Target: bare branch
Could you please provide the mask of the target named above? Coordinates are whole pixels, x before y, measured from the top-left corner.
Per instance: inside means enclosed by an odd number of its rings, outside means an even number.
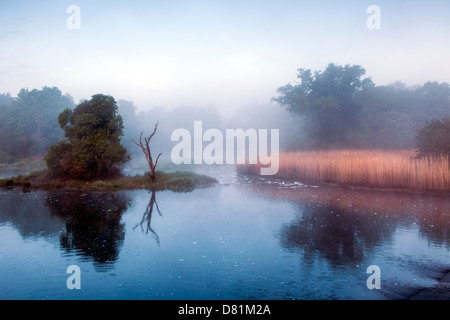
[[[162,153],[159,154],[157,158],[155,163],[153,163],[153,159],[151,154],[150,143],[150,142],[152,138],[155,134],[157,130],[159,122],[156,122],[155,127],[152,133],[148,138],[144,138],[145,143],[145,147],[142,141],[143,132],[142,131],[139,139],[139,143],[132,139],[132,140],[135,144],[141,148],[144,154],[151,171],[150,176],[153,182],[156,178],[156,166],[160,157]]]
[[[162,154],[162,153],[162,152],[158,154],[160,155],[158,155],[154,165],[155,169],[157,165],[159,159]]]
[[[153,132],[148,139],[150,141],[152,137],[153,137],[156,132],[159,122],[159,121],[155,123],[155,127]]]
[[[140,141],[139,145],[133,138],[132,140],[136,145],[142,148],[143,148],[142,141],[142,137],[143,133],[142,131],[140,136],[139,143]]]

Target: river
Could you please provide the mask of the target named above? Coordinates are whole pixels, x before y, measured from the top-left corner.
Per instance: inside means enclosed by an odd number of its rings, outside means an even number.
[[[228,169],[224,172],[213,170],[209,172],[220,181],[216,186],[186,193],[139,190],[109,192],[0,190],[0,299],[190,299],[222,300],[299,299],[406,299],[422,288],[433,286],[450,267],[450,200],[446,196],[379,191],[353,190],[327,186],[304,185],[300,182],[239,175]],[[78,265],[80,289],[69,289],[67,267]],[[372,276],[368,266],[378,266],[380,288],[370,288],[368,279]]]

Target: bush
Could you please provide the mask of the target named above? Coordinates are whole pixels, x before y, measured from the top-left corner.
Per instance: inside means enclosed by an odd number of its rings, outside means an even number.
[[[417,131],[416,135],[417,145],[417,157],[420,158],[430,157],[447,156],[450,161],[450,118],[446,116],[442,120],[434,119],[427,121],[425,125],[421,126]]]
[[[71,144],[66,141],[63,141],[55,145],[49,146],[49,151],[45,158],[48,170],[49,175],[54,176],[66,176],[66,177],[70,176],[70,171],[72,163],[70,162],[72,148]]]

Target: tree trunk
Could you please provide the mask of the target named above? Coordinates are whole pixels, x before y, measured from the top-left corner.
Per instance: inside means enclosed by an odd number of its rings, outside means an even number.
[[[156,181],[156,166],[160,157],[162,153],[160,153],[157,157],[155,162],[153,162],[153,159],[151,154],[150,145],[150,141],[156,132],[158,125],[156,122],[155,127],[153,132],[148,138],[144,138],[145,144],[146,145],[143,144],[142,139],[143,132],[141,132],[139,143],[133,140],[132,141],[142,149],[145,156],[150,169],[150,176],[152,183]]]

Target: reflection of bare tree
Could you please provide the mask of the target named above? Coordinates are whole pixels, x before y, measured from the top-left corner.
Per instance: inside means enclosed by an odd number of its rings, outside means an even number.
[[[160,210],[156,201],[156,191],[152,190],[151,192],[152,194],[149,202],[143,215],[141,222],[134,227],[133,229],[134,229],[139,226],[141,227],[142,231],[144,231],[144,230],[143,226],[146,221],[146,235],[150,231],[153,235],[159,247],[160,242],[158,234],[155,232],[151,226],[151,221],[154,207],[156,206],[156,209],[159,215],[162,216],[162,214]]]

